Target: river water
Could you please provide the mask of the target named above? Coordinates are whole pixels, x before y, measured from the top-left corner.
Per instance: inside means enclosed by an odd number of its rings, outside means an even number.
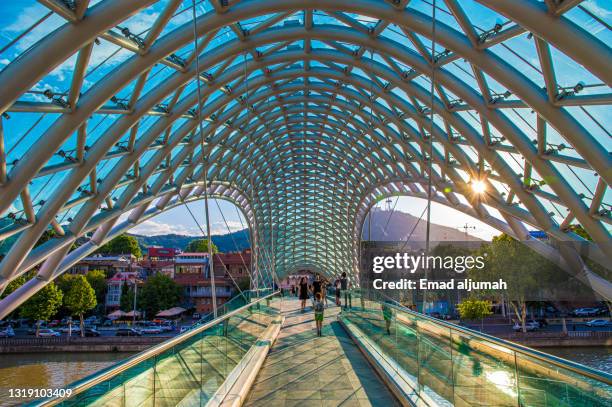
[[[73,382],[130,356],[132,353],[113,353],[93,352],[91,353],[41,353],[7,354],[0,355],[0,406],[15,406],[23,404],[28,398],[11,399],[9,389],[59,389]]]
[[[6,354],[0,355],[0,406],[14,406],[22,404],[28,399],[10,399],[8,389],[24,389],[61,388],[73,382],[108,366],[122,359],[129,357],[132,353],[50,353]],[[576,348],[541,348],[542,351],[604,371],[612,373],[612,348],[594,347],[578,347]]]
[[[540,348],[539,350],[562,358],[580,363],[585,365],[608,373],[612,373],[612,347],[575,347],[571,348],[567,347],[548,347],[544,348]]]

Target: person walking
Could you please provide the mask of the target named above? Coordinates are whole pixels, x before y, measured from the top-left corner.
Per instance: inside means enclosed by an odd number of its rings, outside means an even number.
[[[352,308],[352,300],[350,290],[349,292],[350,286],[350,282],[347,277],[347,272],[342,272],[340,280],[341,290],[344,294],[344,309],[348,309]]]
[[[313,310],[314,308],[314,313],[317,332],[317,336],[322,337],[322,326],[324,318],[324,304],[322,300],[322,295],[320,291],[315,294],[315,300]]]
[[[323,300],[325,307],[328,307],[328,297],[329,281],[327,280],[323,280],[322,290]]]
[[[337,278],[336,279],[334,282],[335,294],[336,304],[337,306],[341,306],[341,285],[340,280],[341,279]]]
[[[308,287],[308,283],[305,277],[301,277],[299,285],[298,288],[299,294],[299,298],[301,301],[301,312],[305,312],[306,301],[309,297]]]
[[[388,304],[387,300],[385,300],[382,304],[382,310],[383,318],[385,322],[386,331],[387,335],[391,335],[390,326],[391,328],[392,316],[393,316],[392,311]]]
[[[312,285],[313,289],[313,294],[315,297],[317,293],[323,294],[322,293],[322,282],[320,278],[319,274],[316,274]]]

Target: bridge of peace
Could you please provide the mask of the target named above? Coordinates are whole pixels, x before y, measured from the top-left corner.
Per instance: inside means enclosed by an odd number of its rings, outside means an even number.
[[[602,301],[612,301],[611,263],[612,101],[611,3],[595,0],[26,0],[0,3],[0,11],[19,10],[19,22],[28,21],[1,50],[0,93],[0,244],[8,247],[0,265],[0,318],[4,318],[51,282],[113,238],[170,209],[204,200],[207,236],[210,240],[209,200],[226,200],[237,206],[248,223],[253,260],[250,290],[215,308],[212,315],[189,330],[68,386],[70,396],[36,400],[29,405],[99,406],[611,406],[612,375],[409,309],[364,283],[363,232],[371,207],[391,196],[408,196],[462,212],[517,240],[556,265],[559,271],[587,285]],[[280,279],[305,269],[332,280],[346,272],[351,303],[341,308],[330,298],[319,337],[310,304],[303,313],[297,298],[278,290]],[[43,5],[48,14],[27,15],[31,4]],[[10,283],[26,276],[26,282],[9,292]]]

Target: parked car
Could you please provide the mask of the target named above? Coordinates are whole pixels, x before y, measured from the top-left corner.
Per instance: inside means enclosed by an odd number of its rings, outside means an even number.
[[[162,328],[158,326],[148,326],[139,331],[143,334],[160,334],[163,332],[164,332]]]
[[[537,321],[539,325],[539,327],[544,327],[548,326],[548,321],[547,323],[546,319],[538,319]]]
[[[194,313],[192,316],[192,319],[196,320],[201,318],[201,317],[200,313],[196,313],[198,312]]]
[[[87,337],[96,337],[100,336],[100,332],[98,331],[94,328],[85,328],[84,332],[84,336]]]
[[[56,337],[61,336],[61,333],[52,329],[48,329],[46,328],[44,329],[40,329],[39,332],[39,337]]]
[[[599,310],[596,308],[578,308],[573,311],[573,314],[578,317],[582,317],[591,316],[597,315],[597,314]]]
[[[533,320],[528,320],[527,319],[526,324],[530,324],[536,326],[536,328],[539,328],[543,326],[540,322],[541,321]]]
[[[180,331],[180,333],[183,333],[191,329],[192,327],[193,326],[184,325],[186,326],[181,326]]]
[[[142,336],[141,332],[135,329],[131,328],[120,328],[116,330],[115,336]]]
[[[30,335],[35,335],[36,331],[36,323],[33,323],[29,329],[27,330],[27,334]],[[40,323],[39,329],[46,329],[47,327],[46,321],[45,323],[44,321]]]
[[[539,328],[539,324],[535,321],[526,321],[525,326],[527,331],[534,331],[538,329]],[[514,324],[513,329],[513,330],[517,332],[522,331],[522,325],[518,322]]]
[[[608,325],[609,323],[609,321],[608,320],[600,319],[593,319],[593,320],[586,322],[586,325],[590,327],[603,327]]]
[[[163,323],[159,325],[161,329],[165,332],[169,332],[175,330],[175,326],[172,321],[164,321]]]
[[[14,337],[15,335],[14,331],[11,325],[8,325],[6,329],[0,331],[0,338],[5,338]]]

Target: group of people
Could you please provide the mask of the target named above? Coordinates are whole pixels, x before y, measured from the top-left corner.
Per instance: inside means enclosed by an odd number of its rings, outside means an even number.
[[[297,295],[301,302],[301,312],[305,312],[306,306],[306,302],[313,294],[313,308],[318,336],[322,336],[322,327],[324,316],[324,310],[328,305],[328,289],[333,288],[335,292],[335,301],[337,306],[341,306],[341,301],[342,293],[344,293],[344,305],[345,309],[352,307],[352,300],[350,292],[350,282],[345,271],[331,283],[327,280],[321,279],[320,275],[316,274],[311,285],[306,277],[301,278],[298,285],[290,287],[293,295]]]

